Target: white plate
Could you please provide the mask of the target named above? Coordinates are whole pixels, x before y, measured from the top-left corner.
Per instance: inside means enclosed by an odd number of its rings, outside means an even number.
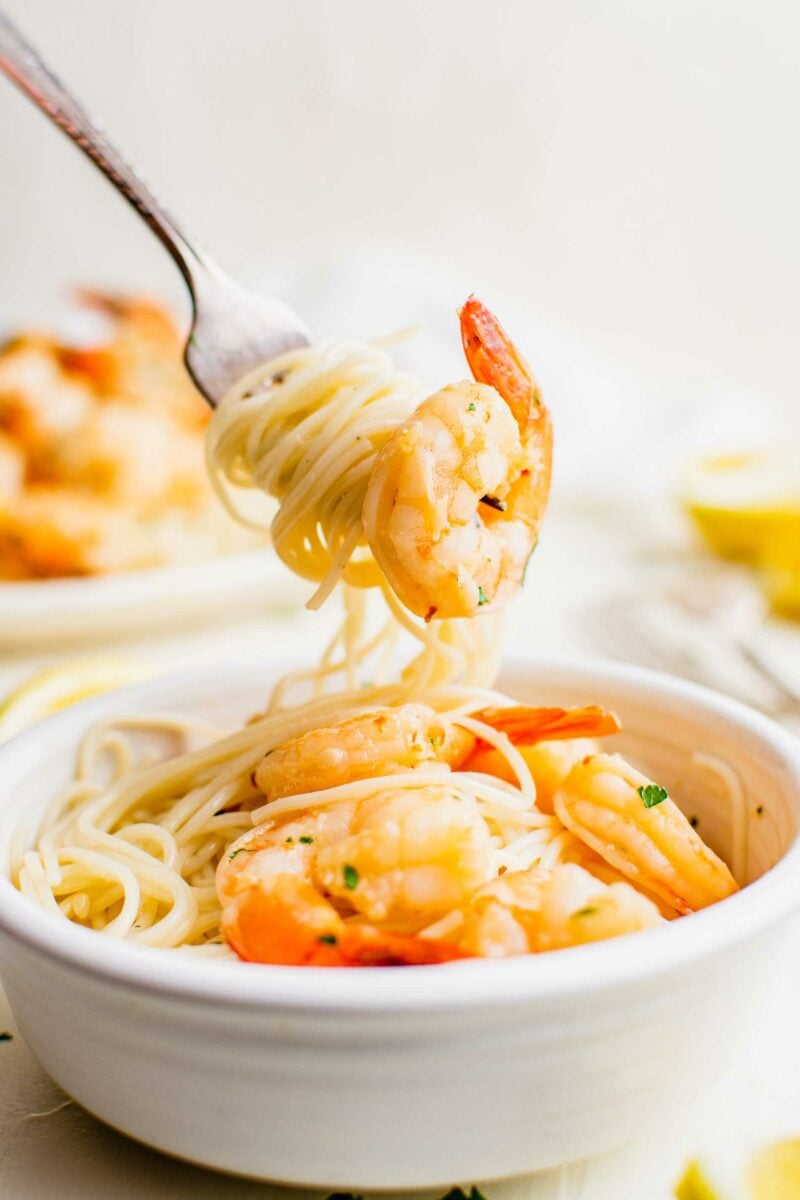
[[[313,587],[294,577],[268,547],[255,551],[216,557],[194,563],[94,577],[0,583],[0,647],[40,646],[45,643],[97,640],[100,636],[125,635],[150,629],[185,626],[187,622],[217,619],[267,606],[275,613],[294,609],[306,600]]]

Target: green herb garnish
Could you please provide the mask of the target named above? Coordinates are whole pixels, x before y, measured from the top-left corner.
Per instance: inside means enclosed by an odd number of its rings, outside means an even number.
[[[489,601],[481,586],[478,586],[478,605],[479,607],[489,603]]]
[[[0,1034],[0,1042],[7,1042],[13,1040],[13,1036],[10,1032],[6,1031],[2,1031]]]
[[[594,915],[599,911],[597,906],[592,906],[590,905],[576,911],[573,915],[576,917],[586,917]]]
[[[349,890],[353,890],[357,887],[359,880],[359,874],[356,868],[349,864],[345,864],[343,868],[343,878],[345,886]]]
[[[476,410],[476,406],[474,402],[471,402],[468,406],[467,412],[475,412]]]
[[[299,842],[303,844],[312,844],[314,840],[313,836],[304,835],[299,838]]]
[[[247,847],[240,847],[231,852],[228,857],[230,861],[234,859],[242,852],[247,852]]]
[[[443,1197],[442,1200],[486,1200],[486,1198],[480,1190],[473,1186],[468,1193],[460,1188],[454,1188]]]
[[[292,836],[288,836],[285,840],[285,844],[292,844],[294,843],[294,839]]]
[[[656,784],[647,784],[637,788],[637,791],[645,807],[649,809],[658,805],[669,798],[668,791],[664,788]]]
[[[459,1187],[451,1189],[441,1200],[488,1200],[485,1196],[478,1188],[473,1186],[468,1193]],[[363,1197],[351,1192],[349,1193],[337,1192],[328,1196],[326,1200],[363,1200]]]
[[[472,1187],[468,1193],[458,1187],[448,1192],[441,1200],[486,1200],[485,1196],[478,1188]],[[363,1200],[362,1196],[351,1193],[344,1193],[338,1192],[330,1195],[326,1200]]]
[[[336,935],[330,934],[323,934],[318,937],[319,943],[334,946],[338,944],[338,939]]]
[[[761,816],[763,815],[764,811],[764,806],[762,805],[758,805],[755,811],[756,815],[760,817]]]

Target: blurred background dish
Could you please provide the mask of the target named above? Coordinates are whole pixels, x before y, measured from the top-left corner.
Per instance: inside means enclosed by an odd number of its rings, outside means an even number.
[[[214,555],[252,549],[265,543],[233,522],[214,498],[204,469],[203,440],[211,411],[189,379],[182,362],[182,337],[165,308],[142,297],[83,292],[79,297],[84,309],[73,324],[83,332],[69,340],[38,332],[17,333],[0,351],[0,579],[7,581],[95,575],[204,560]]]
[[[209,485],[204,460],[204,437],[211,410],[192,384],[182,363],[182,340],[177,324],[162,304],[137,296],[83,291],[75,305],[55,319],[60,332],[17,332],[0,350],[0,649],[38,648],[64,641],[94,641],[224,616],[232,621],[248,610],[285,608],[302,594],[269,550],[268,538],[244,528],[227,515]]]

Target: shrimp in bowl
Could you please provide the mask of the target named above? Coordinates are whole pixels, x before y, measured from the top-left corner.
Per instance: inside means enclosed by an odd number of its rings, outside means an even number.
[[[339,723],[309,731],[267,752],[252,776],[267,802],[253,812],[258,823],[233,844],[216,871],[223,934],[242,960],[300,966],[410,966],[450,962],[469,957],[504,957],[573,947],[655,927],[731,895],[738,887],[726,865],[702,840],[667,792],[617,755],[600,754],[598,739],[620,731],[619,718],[599,706],[559,709],[512,705],[446,714],[417,703],[361,713]],[[538,805],[540,780],[545,801]]]

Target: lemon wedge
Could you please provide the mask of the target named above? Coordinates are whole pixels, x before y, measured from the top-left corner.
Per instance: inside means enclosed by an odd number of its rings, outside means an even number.
[[[69,661],[54,667],[38,672],[14,689],[0,704],[0,741],[5,741],[38,721],[82,700],[145,679],[148,673],[132,663],[118,660],[86,659]]]
[[[703,1169],[696,1160],[692,1160],[687,1166],[680,1180],[676,1185],[673,1193],[676,1200],[721,1200],[719,1193],[709,1182]]]
[[[796,1200],[800,1195],[800,1139],[791,1139],[775,1143],[765,1148],[755,1155],[749,1164],[747,1172],[748,1189],[751,1200]]]
[[[800,447],[794,446],[720,456],[700,461],[686,472],[681,487],[681,498],[687,511],[711,548],[722,557],[758,564],[763,563],[765,547],[777,537],[783,542],[800,543]]]
[[[800,620],[800,520],[788,514],[781,518],[776,518],[766,538],[760,555],[761,579],[764,590],[774,611],[785,617]]]
[[[678,1200],[797,1200],[800,1195],[800,1138],[791,1137],[763,1144],[757,1136],[743,1130],[737,1142],[724,1140],[687,1164],[672,1194]]]

